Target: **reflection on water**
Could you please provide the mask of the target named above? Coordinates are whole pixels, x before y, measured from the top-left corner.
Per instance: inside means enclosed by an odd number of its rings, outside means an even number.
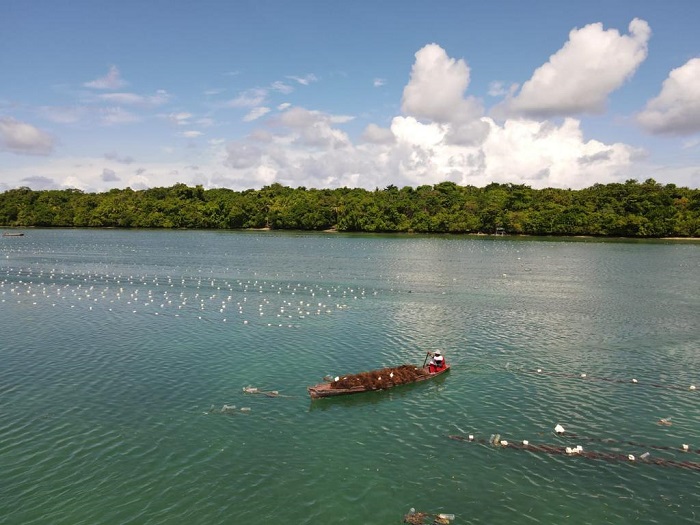
[[[697,472],[671,463],[696,461],[700,426],[698,355],[697,320],[700,316],[700,250],[693,243],[622,243],[537,239],[207,232],[33,230],[21,239],[0,242],[0,316],[4,329],[0,350],[0,463],[4,469],[0,513],[10,523],[398,523],[410,508],[456,514],[455,523],[556,522],[566,515],[574,523],[625,523],[636,519],[662,523],[695,523],[699,510]],[[433,349],[442,348],[453,367],[449,374],[423,384],[311,403],[306,388],[327,376],[420,362]],[[556,454],[540,454],[487,443],[496,433],[509,442],[555,446]],[[606,460],[602,455],[642,457],[667,464]],[[598,458],[559,453],[578,444]],[[280,396],[255,395],[243,390],[251,385]],[[448,437],[471,435],[477,438],[468,444]],[[552,432],[557,422],[566,427],[568,436]]]

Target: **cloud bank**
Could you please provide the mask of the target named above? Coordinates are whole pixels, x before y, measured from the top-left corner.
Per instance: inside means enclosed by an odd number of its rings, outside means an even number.
[[[70,126],[90,116],[90,122],[113,127],[145,122],[151,111],[166,105],[156,120],[168,124],[170,136],[185,140],[198,158],[183,160],[182,149],[169,144],[162,160],[136,161],[130,155],[111,153],[82,158],[54,159],[23,169],[0,168],[0,180],[16,180],[16,184],[80,188],[87,191],[102,191],[117,186],[139,188],[183,183],[236,189],[257,188],[276,182],[293,187],[356,187],[417,186],[449,181],[462,185],[482,186],[492,182],[524,184],[534,187],[577,188],[640,177],[639,166],[647,152],[624,142],[605,142],[585,137],[580,117],[605,111],[610,95],[630,81],[645,58],[651,31],[645,20],[633,19],[626,35],[595,23],[571,31],[566,42],[521,85],[492,81],[487,95],[501,98],[489,111],[470,91],[472,72],[467,59],[451,57],[442,46],[431,42],[417,51],[400,100],[400,113],[358,126],[358,116],[318,110],[273,99],[321,81],[316,75],[290,76],[265,86],[246,89],[211,106],[211,113],[202,115],[183,107],[168,107],[174,99],[163,89],[149,96],[120,91],[125,84],[116,65],[105,75],[82,86],[101,91],[76,108],[40,108],[37,112],[58,125]],[[694,58],[670,72],[659,92],[635,117],[634,122],[651,134],[688,136],[700,132],[700,58]],[[56,146],[54,136],[28,123],[0,115],[0,151],[21,155],[50,155]],[[248,134],[232,140],[221,131],[221,114],[247,125]],[[373,87],[383,87],[385,80],[374,78]],[[123,149],[118,145],[102,147],[100,151]]]

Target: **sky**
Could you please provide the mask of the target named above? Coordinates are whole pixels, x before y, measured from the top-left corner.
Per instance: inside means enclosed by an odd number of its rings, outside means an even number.
[[[699,188],[700,180],[700,0],[568,0],[431,0],[352,0],[197,0],[0,0],[0,192],[24,186],[35,190],[76,188],[89,193],[129,187],[136,190],[182,183],[210,188],[257,189],[275,183],[295,188],[376,188],[432,185],[445,181],[482,187],[493,182],[576,189],[634,179]]]

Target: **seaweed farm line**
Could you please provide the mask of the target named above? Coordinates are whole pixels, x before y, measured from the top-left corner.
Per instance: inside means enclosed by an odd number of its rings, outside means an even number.
[[[692,384],[686,387],[675,385],[642,382],[635,378],[625,379],[618,378],[600,377],[591,376],[586,373],[578,373],[580,374],[544,371],[541,367],[536,369],[518,370],[515,372],[536,374],[545,376],[567,378],[573,378],[591,381],[598,381],[623,384],[630,384],[642,386],[646,385],[656,388],[660,388],[676,390],[683,390],[696,391],[696,385]]]
[[[560,455],[575,456],[595,460],[635,462],[659,466],[679,468],[696,471],[700,471],[700,462],[682,461],[671,459],[652,457],[649,452],[644,452],[638,456],[630,453],[626,454],[601,451],[589,451],[578,445],[574,447],[564,447],[552,444],[532,444],[528,440],[514,441],[502,439],[500,434],[493,435],[488,439],[478,438],[471,434],[467,436],[461,435],[449,435],[448,438],[456,441],[487,445],[499,448],[510,449],[535,453],[542,453],[550,455]],[[690,451],[682,447],[678,449],[685,453]],[[662,447],[645,446],[643,448],[660,448]],[[674,450],[670,447],[664,447],[663,450]],[[700,450],[692,452],[700,453]]]

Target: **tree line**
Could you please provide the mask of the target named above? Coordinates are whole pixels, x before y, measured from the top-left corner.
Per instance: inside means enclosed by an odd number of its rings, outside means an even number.
[[[661,184],[649,179],[641,183],[633,179],[622,183],[598,184],[579,190],[547,188],[538,190],[522,185],[493,183],[484,187],[460,186],[452,182],[401,188],[392,185],[372,191],[358,188],[319,189],[295,188],[274,184],[255,190],[205,189],[201,186],[190,187],[184,184],[140,190],[115,189],[102,193],[85,193],[76,189],[52,190],[34,190],[24,187],[0,192],[0,225],[7,227],[87,227],[225,229],[268,228],[278,230],[333,230],[349,232],[484,233],[498,233],[540,235],[576,235],[642,237],[700,237],[700,190]]]

